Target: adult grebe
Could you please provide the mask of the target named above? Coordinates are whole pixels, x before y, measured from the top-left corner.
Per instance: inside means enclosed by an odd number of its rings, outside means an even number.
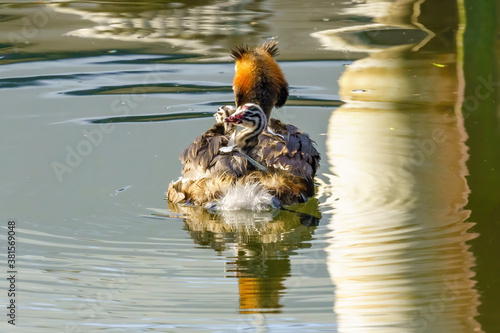
[[[237,109],[230,106],[221,107],[215,115],[217,124],[200,136],[182,153],[180,158],[183,164],[182,177],[169,185],[168,199],[175,203],[183,201],[195,205],[206,205],[222,209],[235,209],[239,208],[262,209],[272,206],[289,205],[304,202],[314,194],[314,176],[319,166],[320,156],[309,136],[292,125],[286,125],[275,119],[268,120],[273,106],[280,107],[286,102],[288,95],[288,84],[283,73],[273,57],[278,53],[277,42],[269,42],[254,48],[239,46],[232,49],[231,53],[236,63],[236,72],[233,84]],[[224,199],[235,196],[241,198],[256,198],[255,203],[247,199],[248,205]],[[234,131],[237,124],[245,128],[241,131]],[[244,135],[251,135],[244,140]]]

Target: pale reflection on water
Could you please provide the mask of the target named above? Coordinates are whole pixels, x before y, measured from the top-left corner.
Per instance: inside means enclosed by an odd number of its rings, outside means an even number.
[[[438,111],[418,116],[399,110],[360,108],[350,108],[347,103],[332,116],[328,138],[329,156],[332,160],[332,195],[338,200],[329,202],[335,214],[330,222],[330,245],[327,249],[329,270],[336,288],[334,309],[338,316],[340,332],[478,332],[480,325],[473,319],[477,315],[478,295],[474,288],[473,273],[474,258],[466,242],[476,235],[466,232],[472,225],[465,222],[470,212],[463,209],[468,192],[463,164],[465,152],[463,132],[457,122],[450,122],[443,112]],[[423,155],[418,165],[406,164],[406,159],[415,151],[424,152],[420,149],[428,149],[429,155]],[[443,142],[427,141],[434,129],[443,130],[446,138]]]
[[[467,158],[466,136],[460,111],[461,99],[460,73],[455,50],[450,43],[437,45],[434,41],[415,49],[416,44],[379,49],[373,54],[350,65],[340,79],[340,95],[346,103],[331,114],[327,137],[327,154],[330,165],[331,197],[325,201],[334,214],[329,223],[328,269],[336,288],[334,310],[338,317],[339,332],[440,332],[481,332],[481,327],[475,319],[479,303],[472,270],[475,260],[466,242],[477,236],[467,231],[473,224],[465,222],[471,213],[464,209],[469,191],[465,177],[467,173],[465,162]]]
[[[96,2],[89,6],[76,3],[72,1],[61,1],[48,5],[58,13],[77,15],[83,19],[92,22],[93,26],[69,31],[66,35],[86,38],[111,39],[122,41],[136,42],[138,40],[145,43],[164,43],[170,47],[178,48],[182,52],[191,51],[206,52],[212,47],[203,40],[209,38],[216,38],[220,39],[236,35],[251,34],[254,29],[253,25],[261,23],[264,30],[266,25],[265,20],[270,14],[257,2],[252,10],[246,9],[249,1],[222,1],[195,2],[191,1],[165,2],[146,2],[142,4],[118,2],[112,6],[107,2]]]

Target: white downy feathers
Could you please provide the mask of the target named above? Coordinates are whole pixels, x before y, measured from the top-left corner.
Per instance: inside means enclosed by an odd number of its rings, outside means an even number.
[[[260,184],[251,182],[253,183],[240,184],[236,184],[230,187],[218,201],[207,204],[206,208],[212,210],[238,210],[242,209],[255,210],[268,210],[272,208],[279,208],[279,201],[272,195]]]

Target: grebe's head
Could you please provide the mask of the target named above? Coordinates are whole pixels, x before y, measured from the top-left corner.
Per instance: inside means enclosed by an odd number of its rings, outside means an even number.
[[[247,103],[254,103],[260,105],[269,120],[272,107],[280,107],[284,105],[289,95],[288,84],[281,69],[274,58],[279,52],[276,41],[270,41],[253,48],[246,46],[236,46],[231,49],[231,55],[235,60],[235,75],[233,83],[233,88],[237,107],[241,106]]]
[[[267,124],[267,120],[263,110],[259,105],[252,103],[248,103],[238,108],[234,114],[224,119],[224,122],[228,123],[237,124],[247,128],[254,129],[258,129]]]

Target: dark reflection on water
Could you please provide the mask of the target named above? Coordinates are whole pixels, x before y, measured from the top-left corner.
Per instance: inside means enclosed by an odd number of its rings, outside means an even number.
[[[195,244],[212,249],[227,256],[225,272],[226,277],[237,277],[240,300],[240,313],[244,314],[257,313],[280,313],[283,306],[280,301],[281,296],[285,294],[285,279],[291,275],[291,257],[300,249],[310,248],[314,232],[321,218],[317,199],[313,198],[306,203],[294,206],[287,210],[279,210],[261,212],[241,211],[227,211],[216,214],[210,213],[204,209],[174,204],[169,204],[169,209],[184,216],[185,227]],[[229,254],[225,250],[230,250]]]
[[[205,86],[193,84],[169,83],[153,84],[127,85],[101,87],[94,89],[67,92],[64,94],[73,95],[83,95],[106,94],[128,94],[133,93],[139,89],[141,93],[146,94],[156,93],[163,94],[175,92],[176,93],[201,93],[224,92],[230,92],[232,91],[230,87],[223,86],[219,87],[215,86]]]
[[[184,120],[194,118],[200,118],[213,117],[213,113],[209,112],[187,112],[185,113],[172,113],[161,115],[153,115],[131,116],[105,118],[90,120],[89,122],[97,124],[108,123],[138,122],[150,122],[161,121]]]

